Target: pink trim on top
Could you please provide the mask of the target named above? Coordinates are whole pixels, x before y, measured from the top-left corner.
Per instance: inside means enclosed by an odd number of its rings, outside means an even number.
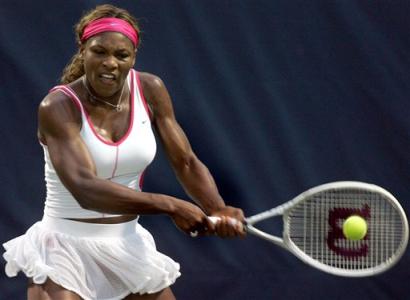
[[[66,90],[66,86],[64,85],[60,85],[52,88],[49,92],[50,93],[55,91],[59,91],[63,93],[71,99],[80,112],[83,110],[82,106],[80,101],[70,93],[70,90]]]
[[[130,89],[130,99],[131,104],[130,115],[130,123],[126,133],[125,134],[121,139],[116,142],[114,142],[107,140],[103,137],[99,135],[97,131],[95,129],[90,116],[86,110],[84,108],[83,110],[90,128],[98,140],[99,140],[105,144],[112,146],[117,146],[123,143],[130,134],[132,130],[134,121],[134,95],[133,91],[134,89],[133,76],[133,72],[131,72]],[[81,105],[81,102],[78,97],[76,93],[68,86],[65,86],[70,92],[73,98],[74,97]]]
[[[116,153],[114,166],[113,171],[111,177],[112,178],[114,178],[115,174],[115,173],[117,170],[119,155],[119,148],[117,145],[116,149]]]
[[[144,180],[145,173],[147,169],[144,169],[141,174],[140,176],[139,183],[140,191],[142,191],[142,188]]]
[[[135,72],[135,76],[137,83],[139,91],[139,93],[141,97],[143,104],[146,110],[150,120],[152,121],[152,113],[148,105],[144,95],[141,83],[140,78],[139,72],[132,70]]]

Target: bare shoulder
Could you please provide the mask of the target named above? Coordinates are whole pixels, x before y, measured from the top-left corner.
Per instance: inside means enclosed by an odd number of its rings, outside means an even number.
[[[145,92],[145,88],[146,88],[150,91],[152,90],[164,88],[165,87],[164,83],[160,77],[151,73],[145,72],[139,72],[140,80]]]
[[[140,79],[143,91],[145,97],[150,103],[150,104],[155,106],[165,101],[170,101],[169,95],[164,83],[162,79],[158,76],[150,73],[144,72],[139,72]]]
[[[157,117],[166,116],[173,116],[173,110],[170,96],[165,85],[163,81],[159,76],[149,73],[143,72],[139,72],[140,79],[143,92],[145,98],[153,111],[155,120]]]
[[[57,132],[55,131],[61,130],[65,126],[69,125],[72,127],[81,127],[81,114],[79,110],[74,103],[68,96],[63,93],[59,91],[54,91],[47,95],[40,103],[38,109],[38,120],[39,124],[38,129],[41,136],[46,133]]]
[[[79,113],[79,110],[74,103],[67,95],[60,91],[53,91],[44,97],[42,101],[40,102],[38,110],[39,110],[39,113],[49,113],[61,111],[74,114]]]

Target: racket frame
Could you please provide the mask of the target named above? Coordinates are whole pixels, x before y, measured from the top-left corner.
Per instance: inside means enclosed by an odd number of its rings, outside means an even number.
[[[376,185],[357,181],[341,181],[323,184],[312,188],[300,194],[293,199],[279,206],[253,216],[246,218],[245,227],[248,232],[288,250],[304,262],[316,268],[328,273],[335,275],[349,277],[357,277],[372,276],[383,272],[394,266],[399,260],[405,252],[409,237],[409,231],[407,218],[403,209],[395,197],[390,193],[384,189]],[[294,243],[290,237],[289,215],[292,210],[292,208],[314,195],[328,190],[337,189],[350,189],[362,189],[371,192],[382,194],[396,210],[401,218],[403,229],[403,237],[400,246],[395,253],[394,257],[378,266],[360,270],[354,270],[338,268],[327,265],[313,258],[306,254]],[[283,232],[282,237],[272,235],[257,228],[254,225],[269,218],[275,217],[282,215],[283,221]]]

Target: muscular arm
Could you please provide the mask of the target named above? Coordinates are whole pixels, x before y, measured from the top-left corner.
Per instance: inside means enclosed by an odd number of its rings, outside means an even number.
[[[194,205],[186,205],[187,202],[166,195],[138,192],[110,181],[96,177],[96,168],[88,150],[80,135],[81,117],[79,112],[70,99],[60,92],[49,94],[42,102],[39,108],[39,139],[47,145],[51,160],[58,175],[62,182],[83,208],[107,213],[120,214],[154,214],[165,213],[171,215],[178,214],[177,210],[182,209],[190,218],[189,224],[185,224],[187,228],[180,228],[186,231],[191,227],[195,227],[197,222],[203,222],[201,214]]]
[[[176,175],[187,194],[209,215],[224,211],[224,212],[233,217],[243,220],[243,214],[241,210],[226,206],[218,191],[217,187],[213,178],[208,169],[198,158],[193,151],[187,138],[176,120],[173,109],[171,100],[166,88],[161,80],[156,76],[143,72],[140,76],[144,94],[150,103],[152,110],[154,119],[154,123]]]

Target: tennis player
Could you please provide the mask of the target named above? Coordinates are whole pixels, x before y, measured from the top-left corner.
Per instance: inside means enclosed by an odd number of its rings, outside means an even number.
[[[186,233],[215,234],[221,237],[244,236],[242,226],[228,222],[228,216],[243,221],[243,212],[237,208],[226,206],[209,171],[194,153],[184,133],[175,118],[170,97],[161,79],[154,75],[133,70],[140,38],[140,30],[134,17],[124,10],[110,5],[101,5],[84,15],[75,27],[79,49],[63,72],[62,84],[53,88],[40,104],[38,136],[44,150],[47,193],[43,219],[28,229],[26,233],[4,244],[7,276],[14,276],[21,270],[29,279],[28,300],[49,299],[175,299],[170,287],[180,275],[179,265],[169,257],[157,251],[151,234],[137,222],[140,214],[168,214],[179,229]],[[152,126],[156,129],[178,179],[195,204],[167,195],[141,192],[141,184],[144,171],[154,158],[156,147]],[[206,215],[221,216],[221,221],[215,225],[210,222]]]

